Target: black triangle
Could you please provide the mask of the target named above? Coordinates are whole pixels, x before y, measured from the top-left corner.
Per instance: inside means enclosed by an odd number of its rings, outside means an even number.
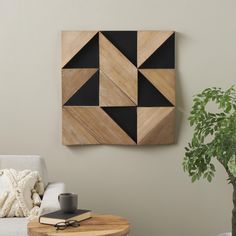
[[[137,141],[137,108],[135,107],[103,107],[103,110],[120,126],[136,143]]]
[[[78,53],[62,68],[98,68],[99,66],[99,38],[97,33]]]
[[[155,52],[138,68],[175,68],[175,35],[174,32]]]
[[[103,35],[120,51],[136,66],[137,66],[137,31],[102,31]]]
[[[166,107],[173,106],[152,84],[139,72],[138,73],[138,106],[143,107]]]
[[[98,106],[99,104],[99,73],[98,70],[79,90],[63,105],[67,106]]]

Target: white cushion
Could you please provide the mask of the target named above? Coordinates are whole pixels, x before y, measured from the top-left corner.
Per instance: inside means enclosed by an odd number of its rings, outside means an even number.
[[[28,222],[27,218],[19,218],[13,217],[15,218],[0,218],[0,236],[28,236],[27,233],[27,226]],[[59,193],[65,192],[65,185],[62,183],[54,183],[48,185],[44,194],[43,200],[41,206],[43,209],[44,214],[49,212],[51,211],[55,211],[59,209],[59,206],[57,198]]]
[[[5,169],[0,171],[0,217],[12,217],[16,216],[21,217],[29,216],[33,214],[37,214],[39,211],[39,206],[41,202],[39,195],[40,193],[43,194],[43,190],[42,181],[41,184],[41,190],[40,188],[40,182],[41,180],[37,171],[26,170],[22,171],[17,171],[13,169]],[[36,192],[38,191],[42,191],[42,192]]]
[[[27,226],[28,222],[27,218],[0,218],[0,235],[3,236],[27,236]]]
[[[45,162],[43,158],[37,155],[0,155],[0,169],[11,169],[9,168],[15,169],[21,171],[27,169],[28,169],[35,171],[39,171],[38,172],[42,179],[44,184],[44,187],[46,187],[48,183],[48,176],[46,167]]]

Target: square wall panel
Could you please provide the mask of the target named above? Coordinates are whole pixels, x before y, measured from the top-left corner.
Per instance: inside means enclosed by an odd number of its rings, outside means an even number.
[[[176,81],[175,74],[175,35],[173,31],[64,31],[62,35],[62,137],[63,145],[109,144],[132,145],[165,144],[175,143],[175,85]]]

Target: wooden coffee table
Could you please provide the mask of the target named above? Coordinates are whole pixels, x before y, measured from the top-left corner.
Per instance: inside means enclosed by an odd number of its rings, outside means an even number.
[[[127,236],[130,230],[130,226],[129,222],[125,219],[121,217],[113,215],[107,215],[93,214],[91,218],[80,222],[80,226],[76,228],[72,227],[68,227],[67,229],[63,230],[59,230],[57,231],[55,227],[49,225],[41,224],[37,221],[32,221],[28,223],[28,235],[31,236],[109,236]]]

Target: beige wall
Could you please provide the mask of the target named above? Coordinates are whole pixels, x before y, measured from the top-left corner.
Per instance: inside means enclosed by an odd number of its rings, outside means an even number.
[[[236,44],[236,0],[200,0],[196,1],[186,0],[115,0],[0,0],[0,154],[40,154],[45,157],[52,181],[59,180],[65,182],[69,191],[79,192],[80,207],[92,209],[97,212],[119,214],[128,218],[132,224],[132,236],[214,236],[220,232],[230,230],[231,198],[231,187],[225,183],[226,176],[222,168],[218,166],[217,175],[212,184],[201,182],[192,185],[182,170],[181,164],[184,153],[184,146],[191,135],[191,130],[186,121],[186,115],[189,111],[193,94],[208,86],[229,86],[235,82]],[[61,145],[60,34],[61,30],[89,30],[92,29],[169,29],[177,31],[177,40],[178,96],[178,139],[177,144],[169,146],[143,147],[101,146],[69,148]]]

